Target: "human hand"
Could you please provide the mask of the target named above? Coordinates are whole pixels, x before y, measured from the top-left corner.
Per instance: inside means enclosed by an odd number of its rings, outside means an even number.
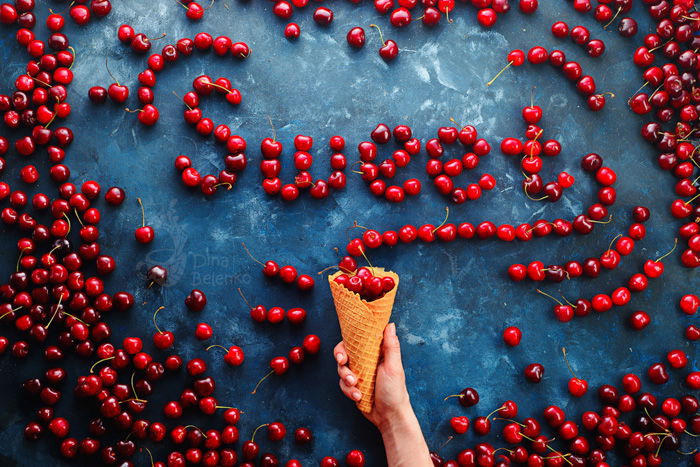
[[[394,323],[390,323],[385,327],[375,385],[374,405],[370,413],[364,413],[365,417],[382,431],[388,428],[394,420],[401,419],[400,415],[408,412],[412,413],[401,357],[400,346]],[[341,390],[347,397],[356,402],[363,396],[357,387],[358,381],[348,365],[348,355],[342,340],[334,349],[334,355],[338,364],[337,369],[340,379],[339,383]]]

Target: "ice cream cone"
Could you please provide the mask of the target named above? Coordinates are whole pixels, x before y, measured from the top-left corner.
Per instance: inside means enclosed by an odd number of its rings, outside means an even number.
[[[379,359],[384,330],[390,319],[391,314],[399,282],[398,275],[390,271],[386,271],[382,268],[371,267],[372,274],[380,277],[389,276],[395,280],[395,287],[381,298],[370,302],[361,299],[358,294],[335,282],[334,278],[341,274],[341,270],[329,277],[331,291],[335,304],[344,344],[348,354],[350,368],[358,379],[357,387],[362,394],[362,399],[356,403],[361,412],[370,412],[373,406],[376,371]]]

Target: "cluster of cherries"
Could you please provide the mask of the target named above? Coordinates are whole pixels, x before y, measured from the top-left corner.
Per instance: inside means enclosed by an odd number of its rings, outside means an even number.
[[[18,0],[15,6],[0,4],[0,15],[6,25],[16,8],[19,14],[17,39],[30,56],[26,72],[16,79],[17,92],[0,98],[6,120],[15,131],[31,134],[15,141],[14,150],[23,157],[46,150],[50,165],[50,177],[59,184],[54,196],[39,191],[32,195],[5,182],[0,183],[0,199],[10,201],[0,214],[3,224],[19,233],[15,270],[0,287],[0,319],[17,338],[0,337],[0,351],[24,360],[34,348],[44,354],[41,374],[22,383],[22,389],[38,407],[34,419],[26,424],[24,434],[29,441],[51,436],[57,442],[60,456],[92,465],[131,465],[145,463],[146,443],[170,444],[171,448],[166,461],[150,461],[157,466],[183,466],[190,463],[214,466],[253,465],[280,465],[272,454],[241,463],[234,444],[238,439],[239,409],[221,406],[214,395],[216,385],[203,359],[194,358],[185,363],[177,353],[155,357],[139,337],[127,337],[118,346],[112,339],[113,330],[106,320],[110,314],[127,312],[136,302],[129,292],[108,293],[105,279],[117,268],[115,258],[103,252],[100,222],[105,212],[98,204],[102,195],[108,206],[120,206],[125,200],[125,191],[115,186],[105,190],[98,182],[70,183],[70,170],[63,162],[74,135],[68,127],[49,128],[54,120],[70,114],[67,86],[72,82],[71,66],[75,57],[62,33],[57,32],[64,26],[60,15],[52,14],[46,24],[52,34],[48,44],[55,52],[45,52],[45,44],[35,39],[28,23],[33,2]],[[78,438],[74,419],[60,413],[58,403],[67,392],[62,388],[68,378],[64,364],[71,354],[84,361],[97,360],[90,370],[78,377],[72,393],[82,402],[82,413],[90,417],[85,434]],[[162,405],[162,412],[146,419],[146,409],[156,404],[148,401],[157,382],[172,376],[184,366],[190,378],[179,397]],[[190,425],[172,425],[168,420],[181,420],[190,412],[208,416],[222,410],[224,424],[221,428],[204,430]],[[175,333],[159,327],[155,319],[162,306],[154,314],[153,348],[157,353],[175,348]],[[290,351],[290,361],[297,363],[320,350],[320,338],[309,334],[303,345]],[[196,288],[185,297],[185,306],[196,313],[205,310],[206,295]],[[168,270],[160,265],[150,266],[146,275],[150,287],[167,283]],[[285,266],[279,274],[284,280],[292,274],[302,291],[314,286],[311,276],[296,274],[296,269]],[[150,243],[154,238],[154,229],[146,224],[141,200],[142,225],[134,231],[137,242]],[[40,169],[29,164],[20,170],[21,182],[30,187],[38,182]],[[230,366],[240,366],[245,358],[241,347],[230,346],[222,360]],[[97,15],[108,2],[92,1],[89,10],[80,2],[71,8],[71,14],[91,10]],[[212,338],[213,328],[203,321],[196,326],[195,337],[201,340]],[[13,150],[11,142],[2,136],[0,146],[3,156]],[[312,439],[309,429],[300,429],[297,438],[300,443]],[[355,450],[347,458],[362,466],[363,454]],[[155,84],[148,72],[139,77],[142,84]],[[6,159],[0,158],[0,173],[6,169]],[[302,465],[292,459],[287,466]],[[289,319],[299,318],[296,312]]]
[[[203,52],[213,51],[215,55],[224,57],[230,55],[239,59],[246,59],[250,54],[250,48],[245,42],[234,42],[227,36],[214,37],[208,33],[200,32],[192,38],[181,38],[174,44],[166,44],[159,53],[153,53],[147,57],[147,68],[138,74],[139,87],[137,91],[137,95],[141,108],[130,112],[136,113],[139,121],[146,126],[153,126],[159,120],[159,112],[154,103],[157,74],[163,70],[167,64],[174,64],[179,58],[192,55],[195,50]],[[204,74],[194,80],[195,96],[189,94],[183,99],[188,108],[185,114],[185,121],[196,126],[197,132],[204,136],[214,133],[218,141],[227,142],[231,138],[243,139],[232,135],[227,125],[220,125],[215,128],[211,120],[202,118],[201,110],[197,108],[200,96],[208,96],[215,90],[224,95],[229,103],[236,105],[241,102],[241,93],[233,87],[228,79],[222,77],[215,81]],[[136,54],[144,54],[150,51],[154,41],[164,38],[164,34],[156,38],[150,38],[144,33],[137,33],[129,24],[123,24],[118,29],[117,36],[121,42],[128,45]],[[90,88],[88,95],[93,102],[103,102],[108,96],[115,102],[121,104],[127,101],[130,89],[116,80],[106,90],[98,85]],[[195,2],[190,2],[189,5],[200,5]],[[220,183],[230,183],[223,179]]]
[[[586,97],[588,108],[593,111],[599,111],[604,108],[606,100],[606,95],[615,96],[611,93],[605,92],[603,93],[597,92],[595,81],[592,76],[583,74],[583,69],[579,63],[575,61],[568,61],[564,52],[558,49],[550,51],[541,46],[534,46],[526,54],[522,50],[514,49],[507,54],[507,65],[495,75],[486,85],[489,86],[507,69],[512,66],[518,67],[524,64],[526,60],[533,65],[538,65],[548,62],[554,67],[560,69],[566,78],[575,83],[575,87],[579,93]]]
[[[262,266],[262,272],[265,277],[272,278],[279,278],[283,282],[289,284],[296,284],[297,288],[302,291],[309,291],[314,287],[315,283],[314,279],[309,274],[298,274],[297,270],[294,266],[286,265],[280,267],[278,263],[272,260],[268,260],[263,263],[254,257],[244,244],[244,248],[253,261]]]
[[[36,5],[34,0],[16,0],[12,3],[2,3],[0,6],[0,24],[7,25],[17,25],[19,28],[32,29],[36,26],[36,16],[33,11]],[[68,10],[68,14],[75,23],[80,26],[86,25],[91,19],[93,15],[99,18],[105,17],[111,12],[112,6],[110,0],[78,0],[70,4]],[[55,13],[51,12],[46,21],[47,30],[54,32],[59,31],[65,26],[65,16],[61,13]]]
[[[551,28],[552,34],[556,37],[561,39],[570,37],[575,44],[584,46],[588,55],[593,58],[603,55],[605,49],[605,45],[603,41],[599,39],[591,39],[591,33],[587,27],[579,25],[569,29],[568,24],[562,21],[556,21]]]
[[[382,0],[374,0],[374,9],[381,15],[388,16],[390,24],[396,28],[402,28],[420,20],[426,26],[432,27],[439,24],[443,16],[451,23],[450,16],[458,3],[454,0]],[[490,28],[495,25],[499,16],[507,13],[510,9],[510,0],[472,0],[468,2],[477,9],[476,18],[480,25],[486,28]],[[309,0],[276,0],[271,10],[278,18],[286,21],[292,18],[296,10],[302,9],[308,5]],[[379,55],[386,61],[390,61],[398,56],[399,48],[395,41],[389,39],[385,40],[378,25],[373,24],[369,25],[379,30],[381,44]],[[325,6],[315,7],[312,18],[319,26],[326,27],[334,21],[334,12]],[[358,49],[363,47],[366,41],[365,32],[363,27],[355,26],[348,31],[346,36],[348,44],[352,47]],[[298,23],[290,22],[284,27],[284,34],[287,39],[294,40],[298,39],[301,33],[301,29]],[[519,0],[518,5],[522,13],[533,14],[538,8],[538,0]],[[422,9],[417,17],[415,15],[418,8]],[[353,3],[359,3],[359,0],[352,0]]]
[[[505,138],[501,143],[501,151],[506,155],[520,157],[520,168],[524,176],[522,184],[523,190],[527,197],[534,201],[547,200],[554,203],[559,200],[563,194],[564,189],[570,188],[575,182],[575,178],[567,172],[559,172],[556,181],[545,183],[539,173],[543,167],[543,160],[541,156],[554,157],[559,155],[562,148],[558,140],[552,139],[543,142],[539,141],[544,131],[538,124],[543,116],[542,108],[533,104],[523,108],[522,113],[523,120],[528,125],[524,133],[527,140],[523,143],[520,139],[512,137]],[[539,198],[533,198],[541,193],[544,195]]]
[[[266,322],[272,324],[277,324],[282,322],[286,319],[292,324],[296,325],[301,324],[305,321],[307,313],[305,309],[300,307],[289,308],[286,312],[284,308],[277,306],[270,307],[268,308],[262,305],[252,306],[244,296],[240,288],[238,288],[239,293],[250,310],[250,316],[253,321],[258,323],[262,323]]]
[[[256,394],[259,387],[267,378],[273,375],[283,375],[290,369],[290,362],[296,365],[300,365],[305,361],[306,355],[315,355],[320,351],[321,339],[316,335],[310,334],[305,336],[300,346],[293,346],[289,351],[287,357],[283,356],[277,356],[272,358],[269,363],[271,370],[259,380],[251,394]]]
[[[480,164],[480,159],[490,153],[491,145],[484,139],[478,137],[478,133],[475,127],[471,125],[465,125],[459,130],[454,127],[440,127],[437,132],[437,138],[433,138],[426,141],[425,148],[429,159],[426,165],[426,171],[433,179],[434,185],[441,194],[448,197],[453,203],[458,204],[479,199],[484,191],[489,191],[496,187],[496,181],[494,177],[487,173],[482,174],[478,183],[471,183],[464,187],[455,186],[454,178],[466,170],[474,170]],[[468,151],[458,159],[456,158],[443,162],[442,157],[446,152],[445,146],[453,144],[457,142]]]
[[[653,115],[653,120],[641,125],[641,136],[658,150],[657,163],[662,169],[671,172],[676,178],[675,193],[681,197],[671,203],[670,209],[673,216],[685,223],[679,227],[679,237],[687,243],[681,255],[681,263],[690,269],[700,266],[700,204],[698,200],[697,174],[696,167],[700,166],[700,157],[697,153],[697,146],[691,141],[698,127],[700,107],[700,95],[697,91],[697,49],[700,45],[700,36],[696,35],[700,28],[700,13],[694,10],[692,2],[681,0],[670,2],[663,0],[652,0],[645,3],[652,18],[656,23],[656,30],[644,37],[644,44],[636,49],[633,56],[634,63],[642,69],[643,87],[650,86],[655,89],[648,93],[640,89],[628,102],[634,113],[642,115]],[[656,63],[658,51],[662,54],[663,63]]]
[[[604,25],[604,30],[615,21],[620,14],[625,14],[629,13],[633,5],[633,0],[616,0],[612,1],[600,0],[594,10],[591,0],[573,0],[572,4],[575,10],[581,13],[586,13],[592,11],[595,20]],[[633,17],[625,16],[620,19],[617,29],[620,36],[625,37],[633,37],[638,31],[638,26],[637,22]],[[645,5],[651,2],[645,1]]]
[[[294,165],[297,172],[293,183],[284,184],[280,177],[282,167],[281,158],[283,150],[283,144],[274,136],[262,139],[260,147],[263,158],[260,163],[260,170],[263,177],[262,186],[265,193],[272,196],[279,195],[284,201],[295,201],[304,189],[315,199],[322,199],[328,197],[332,190],[341,190],[345,188],[347,181],[344,171],[347,166],[347,161],[345,156],[342,152],[345,147],[345,140],[340,136],[332,136],[329,141],[329,147],[332,152],[330,159],[331,173],[327,179],[314,179],[309,171],[313,164],[313,157],[311,153],[314,141],[311,136],[301,135],[296,135],[294,139],[295,152],[293,156]]]
[[[441,225],[426,224],[416,227],[412,225],[404,225],[400,229],[381,232],[371,229],[378,234],[371,236],[371,243],[368,243],[368,232],[364,233],[362,237],[351,239],[345,248],[348,254],[355,257],[363,255],[368,248],[377,248],[383,245],[391,247],[400,243],[410,243],[418,239],[427,243],[436,241],[451,242],[458,238],[467,239],[477,238],[482,239],[496,238],[507,243],[516,240],[529,241],[536,237],[543,237],[553,234],[560,236],[568,236],[574,232],[585,235],[591,233],[597,223],[607,223],[611,221],[607,207],[615,203],[617,194],[614,186],[618,176],[611,168],[604,166],[602,156],[592,153],[582,157],[581,166],[584,171],[593,174],[596,181],[601,186],[597,194],[599,202],[591,204],[584,213],[578,215],[572,221],[557,219],[551,222],[543,219],[531,223],[523,223],[516,226],[505,224],[497,226],[492,222],[484,221],[475,226],[471,223],[465,222],[458,224],[448,223],[446,218]],[[526,189],[527,193],[538,193],[535,186],[528,185]],[[530,179],[538,180],[531,175]]]
[[[180,155],[175,159],[174,166],[181,174],[181,180],[185,186],[193,188],[198,187],[204,195],[211,196],[221,187],[226,187],[229,191],[237,181],[239,173],[247,167],[247,158],[245,152],[247,145],[245,140],[240,136],[231,134],[231,129],[225,124],[215,125],[212,119],[203,116],[202,111],[199,106],[201,97],[207,96],[214,92],[225,96],[226,101],[233,106],[240,105],[242,98],[240,91],[234,88],[228,79],[221,77],[215,80],[206,75],[201,75],[193,80],[193,91],[187,92],[183,97],[183,102],[187,108],[182,115],[186,123],[193,126],[199,135],[203,137],[213,136],[217,143],[226,144],[228,154],[224,159],[224,169],[220,171],[218,175],[209,174],[202,176],[199,171],[192,166],[192,161],[188,156]]]
[[[397,125],[392,132],[386,124],[378,124],[370,134],[372,141],[359,142],[358,149],[360,161],[360,172],[363,180],[367,183],[372,194],[379,197],[383,195],[388,201],[396,203],[402,202],[406,196],[415,196],[420,193],[422,187],[420,181],[416,179],[408,179],[401,186],[395,185],[388,185],[387,180],[393,179],[398,168],[404,168],[410,163],[411,157],[420,154],[421,142],[413,136],[411,128],[406,125]],[[393,139],[401,148],[394,151],[391,157],[378,164],[375,161],[379,152],[377,144],[386,145]]]
[[[394,289],[396,285],[394,279],[389,276],[384,276],[374,275],[371,269],[364,267],[358,268],[355,259],[351,257],[344,257],[339,264],[339,268],[342,273],[334,278],[334,281],[344,287],[348,290],[359,295],[361,299],[370,302],[382,298],[385,294]],[[377,231],[367,230],[370,235],[378,235]]]
[[[527,279],[534,281],[541,281],[560,282],[566,279],[573,279],[583,276],[591,278],[597,278],[603,270],[614,270],[620,263],[622,257],[627,256],[633,252],[636,242],[643,239],[646,235],[646,229],[643,224],[650,216],[649,208],[638,206],[633,209],[633,217],[635,221],[628,229],[626,237],[621,234],[614,238],[607,250],[598,257],[590,257],[583,261],[570,260],[563,265],[549,265],[545,267],[544,263],[540,261],[532,261],[528,265],[520,264],[513,264],[507,269],[510,279],[517,282]],[[611,247],[614,242],[615,248]]]
[[[501,424],[500,433],[505,445],[497,448],[485,441],[457,453],[455,459],[445,460],[436,450],[430,453],[435,467],[499,466],[523,465],[529,467],[560,466],[582,467],[586,466],[609,467],[616,460],[625,459],[624,464],[633,467],[660,466],[663,461],[663,454],[677,451],[691,457],[693,465],[700,465],[700,456],[694,451],[683,450],[683,442],[692,443],[692,438],[700,435],[700,417],[697,413],[700,407],[697,397],[691,394],[661,400],[649,392],[642,392],[642,379],[630,372],[622,377],[622,390],[608,384],[598,387],[597,394],[602,408],[584,412],[579,423],[567,417],[563,409],[553,404],[545,408],[539,421],[536,417],[518,418],[518,404],[510,399],[486,416],[480,416],[473,419],[463,415],[452,417],[448,423],[454,434],[449,440],[466,433],[471,427],[476,435],[483,436],[492,431],[493,421]],[[474,388],[466,388],[456,395],[461,406],[472,407],[479,403],[479,394]],[[586,390],[575,395],[581,396]]]
[[[586,316],[592,311],[603,313],[608,311],[615,307],[628,305],[632,298],[632,293],[641,292],[648,287],[649,279],[655,279],[661,276],[666,268],[661,260],[671,254],[673,250],[666,254],[655,260],[649,259],[643,264],[643,272],[635,273],[630,277],[625,285],[617,288],[610,294],[601,293],[597,294],[590,299],[579,298],[573,303],[565,299],[566,304],[539,290],[536,291],[551,298],[558,303],[553,309],[555,317],[562,322],[569,322],[576,316]],[[636,312],[631,318],[630,323],[633,329],[640,330],[647,326],[651,320],[645,312]]]

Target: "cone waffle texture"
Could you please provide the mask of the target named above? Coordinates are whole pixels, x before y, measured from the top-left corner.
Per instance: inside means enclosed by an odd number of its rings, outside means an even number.
[[[391,276],[395,282],[395,287],[381,298],[374,301],[368,302],[360,298],[359,294],[352,292],[333,280],[343,272],[337,272],[329,277],[330,288],[334,300],[343,339],[348,354],[350,370],[359,378],[357,386],[362,394],[362,399],[356,404],[362,412],[370,412],[373,406],[376,372],[380,354],[384,330],[390,319],[391,314],[399,282],[398,275],[390,271],[386,271],[382,268],[371,267],[372,274],[380,277]]]

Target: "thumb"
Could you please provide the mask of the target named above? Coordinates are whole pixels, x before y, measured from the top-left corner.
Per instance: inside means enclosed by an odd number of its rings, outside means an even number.
[[[384,335],[382,345],[382,349],[383,365],[387,367],[390,371],[401,372],[403,368],[401,357],[401,353],[399,340],[396,334],[396,328],[394,323],[389,323],[384,330]]]

